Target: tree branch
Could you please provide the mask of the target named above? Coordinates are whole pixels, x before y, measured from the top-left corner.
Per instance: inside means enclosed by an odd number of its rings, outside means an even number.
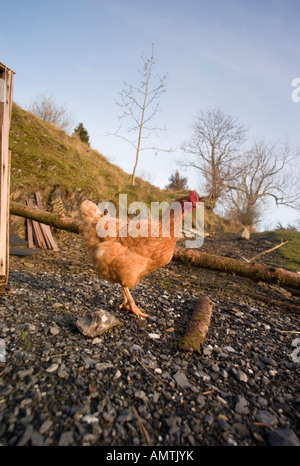
[[[35,221],[52,226],[52,227],[68,231],[72,233],[80,234],[82,230],[83,222],[79,220],[64,216],[55,213],[51,213],[47,211],[39,209],[36,207],[30,207],[14,202],[10,202],[10,214],[28,218]]]

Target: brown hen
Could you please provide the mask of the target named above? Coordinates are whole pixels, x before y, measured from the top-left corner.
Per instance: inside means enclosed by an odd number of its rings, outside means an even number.
[[[89,250],[94,267],[102,278],[113,283],[119,283],[122,287],[124,302],[119,306],[131,311],[139,317],[148,317],[143,311],[137,307],[128,289],[139,283],[141,279],[149,273],[168,264],[172,258],[184,215],[188,212],[195,209],[199,200],[198,195],[192,191],[188,196],[182,197],[173,203],[164,213],[160,220],[142,219],[132,224],[129,220],[111,219],[106,215],[101,214],[99,208],[92,202],[88,200],[84,201],[80,207],[84,222],[83,233],[86,246]],[[178,205],[181,206],[178,216]],[[112,224],[113,228],[107,226]]]

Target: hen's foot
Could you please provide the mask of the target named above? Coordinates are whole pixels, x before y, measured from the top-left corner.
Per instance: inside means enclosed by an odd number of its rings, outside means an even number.
[[[144,318],[148,317],[148,315],[143,312],[143,309],[139,309],[134,303],[134,305],[130,304],[129,303],[124,301],[119,307],[120,309],[123,308],[124,308],[129,311],[133,312],[136,316]]]
[[[132,312],[137,316],[143,318],[145,318],[149,316],[143,312],[143,310],[138,308],[135,303],[128,288],[126,287],[122,287],[122,290],[124,299],[123,303],[118,307],[123,308],[124,308]]]

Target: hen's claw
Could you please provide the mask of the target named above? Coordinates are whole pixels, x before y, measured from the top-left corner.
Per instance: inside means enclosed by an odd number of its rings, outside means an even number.
[[[129,311],[133,312],[136,316],[143,318],[145,318],[149,316],[143,312],[142,313],[143,309],[139,309],[136,305],[133,306],[128,303],[123,302],[119,307],[120,309],[124,308]]]
[[[149,316],[143,312],[143,309],[139,309],[136,305],[130,293],[128,288],[124,287],[122,289],[124,297],[124,301],[123,302],[119,307],[120,309],[123,308],[134,313],[137,317],[145,318]]]

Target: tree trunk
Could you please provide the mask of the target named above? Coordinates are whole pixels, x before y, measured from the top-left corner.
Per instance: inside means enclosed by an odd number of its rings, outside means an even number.
[[[300,275],[287,270],[254,263],[246,263],[230,258],[212,255],[207,253],[196,251],[192,249],[175,248],[173,260],[182,262],[197,267],[206,268],[217,271],[229,273],[248,278],[256,282],[261,281],[268,283],[272,283],[284,287],[288,287],[296,289],[300,289]]]
[[[148,84],[150,76],[149,74],[147,77],[146,84],[144,100],[142,110],[141,120],[140,122],[139,129],[138,142],[136,152],[136,157],[135,164],[133,170],[132,177],[132,181],[131,185],[134,186],[135,184],[136,169],[138,164],[141,141],[142,133],[143,128],[145,111],[148,94]],[[151,67],[150,70],[151,72]]]
[[[271,267],[254,263],[246,263],[230,258],[217,256],[191,249],[175,248],[173,260],[185,263],[193,266],[234,274],[248,278],[254,281],[261,281],[295,289],[300,289],[300,275],[280,268]],[[74,233],[79,234],[82,232],[83,221],[38,209],[37,207],[30,207],[14,202],[10,202],[10,214],[28,218],[47,225]]]
[[[135,186],[135,182],[136,170],[138,163],[139,152],[139,148],[138,146],[136,153],[136,157],[135,164],[133,170],[131,184],[131,186]]]

